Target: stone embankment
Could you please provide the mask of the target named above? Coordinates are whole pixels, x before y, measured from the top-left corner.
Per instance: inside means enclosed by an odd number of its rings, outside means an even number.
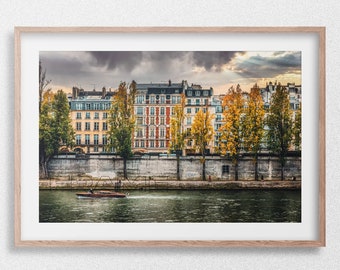
[[[299,180],[269,181],[271,180],[257,181],[252,180],[242,181],[176,181],[166,180],[168,181],[160,180],[161,181],[153,180],[142,180],[136,181],[124,180],[119,182],[116,180],[100,180],[96,179],[92,180],[65,180],[52,179],[48,180],[39,180],[39,189],[65,189],[63,190],[72,189],[112,189],[119,188],[123,190],[149,189],[151,190],[155,189],[164,190],[170,189],[172,190],[209,189],[213,190],[234,189],[301,189],[301,181]]]

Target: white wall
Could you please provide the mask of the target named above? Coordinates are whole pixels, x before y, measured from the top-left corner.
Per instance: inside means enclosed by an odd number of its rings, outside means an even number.
[[[97,1],[83,0],[73,0],[45,1],[40,0],[26,1],[15,0],[9,1],[2,0],[0,6],[0,89],[1,93],[0,106],[0,122],[2,127],[0,165],[0,269],[113,269],[330,269],[340,269],[340,213],[340,181],[338,167],[340,160],[340,134],[339,104],[340,96],[339,86],[340,70],[339,66],[340,52],[340,2],[336,0],[321,1],[317,0],[302,1],[288,0],[283,1],[261,0],[257,1],[247,0],[214,1],[192,0],[167,0],[163,1],[151,0],[124,0],[120,1],[110,0]],[[86,248],[14,248],[14,203],[13,128],[14,112],[13,108],[14,88],[14,39],[13,30],[14,26],[327,26],[327,34],[327,150],[327,248],[306,248],[215,248],[211,249],[175,248],[108,248],[104,249]]]

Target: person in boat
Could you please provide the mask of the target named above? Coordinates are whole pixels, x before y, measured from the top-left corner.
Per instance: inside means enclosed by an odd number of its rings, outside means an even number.
[[[93,194],[94,192],[92,188],[89,190],[89,193]]]

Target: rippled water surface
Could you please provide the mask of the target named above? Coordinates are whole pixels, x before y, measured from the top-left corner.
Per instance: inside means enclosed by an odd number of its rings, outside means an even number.
[[[151,190],[143,191],[129,191],[128,198],[78,198],[75,191],[40,191],[40,206],[39,216],[40,222],[92,222],[96,223],[105,222],[301,222],[301,190],[239,190],[215,191],[207,190],[199,191],[195,190],[189,191],[155,191]]]

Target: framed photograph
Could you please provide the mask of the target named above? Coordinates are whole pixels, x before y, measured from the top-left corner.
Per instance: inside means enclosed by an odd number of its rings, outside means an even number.
[[[102,246],[241,247],[325,247],[325,27],[319,27],[42,27],[15,27],[15,246]]]

